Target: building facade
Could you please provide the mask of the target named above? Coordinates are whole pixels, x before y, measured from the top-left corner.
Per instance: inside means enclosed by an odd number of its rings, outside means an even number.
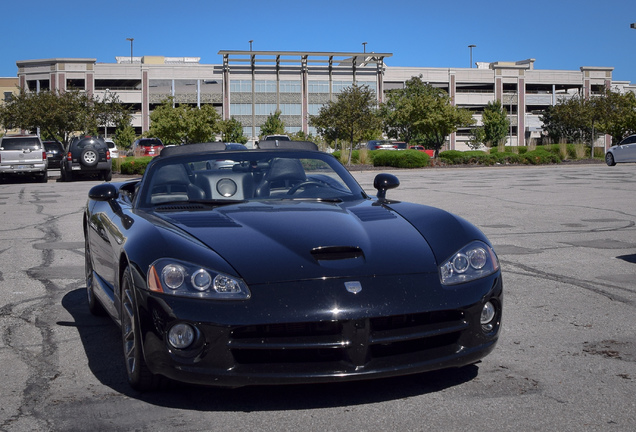
[[[384,63],[392,53],[265,51],[232,51],[220,50],[221,64],[201,64],[198,57],[165,57],[161,56],[117,57],[115,63],[99,63],[93,58],[52,58],[17,62],[19,86],[31,91],[80,89],[101,98],[112,92],[133,112],[133,125],[138,133],[148,131],[150,124],[150,112],[169,97],[174,104],[188,104],[192,106],[213,105],[224,119],[235,118],[243,124],[245,134],[252,141],[258,139],[260,127],[269,115],[279,110],[288,132],[316,133],[307,120],[330,100],[334,100],[341,90],[355,83],[368,86],[376,92],[378,103],[383,102],[387,91],[402,87],[411,77],[420,76],[423,81],[447,91],[453,104],[471,110],[479,126],[484,107],[490,102],[500,100],[508,111],[511,123],[507,145],[526,145],[541,132],[540,114],[548,107],[557,103],[560,98],[570,98],[578,95],[591,96],[611,87],[620,91],[635,91],[634,86],[626,82],[612,82],[612,67],[582,67],[578,70],[536,70],[533,59],[515,62],[477,63],[475,68],[437,68],[388,66]],[[448,137],[447,148],[465,150],[471,129],[462,129]],[[609,137],[603,145],[609,146]]]

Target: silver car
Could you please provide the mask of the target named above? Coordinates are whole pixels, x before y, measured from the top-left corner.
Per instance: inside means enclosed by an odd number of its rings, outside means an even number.
[[[617,163],[636,162],[636,133],[624,139],[616,145],[611,147],[605,154],[605,160],[608,166],[613,166]]]

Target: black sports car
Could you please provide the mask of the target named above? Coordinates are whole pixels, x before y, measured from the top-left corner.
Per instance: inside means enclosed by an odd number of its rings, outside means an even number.
[[[156,387],[164,377],[196,384],[232,386],[340,381],[404,375],[475,363],[494,349],[499,334],[502,311],[502,277],[498,260],[487,238],[473,224],[440,209],[386,199],[386,191],[399,185],[397,177],[380,173],[376,178],[377,197],[369,197],[344,167],[330,155],[317,151],[315,144],[306,142],[262,141],[258,150],[240,150],[222,143],[206,143],[167,148],[149,164],[142,179],[97,185],[91,189],[84,216],[86,281],[89,309],[96,314],[107,312],[121,328],[128,379],[132,387],[143,391]]]

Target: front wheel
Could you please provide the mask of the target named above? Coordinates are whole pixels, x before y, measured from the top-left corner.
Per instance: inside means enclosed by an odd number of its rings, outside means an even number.
[[[95,296],[94,289],[94,278],[91,255],[88,240],[86,237],[85,242],[85,276],[88,307],[90,313],[96,316],[102,316],[106,314],[106,312]]]
[[[125,363],[128,381],[132,388],[139,391],[149,391],[158,388],[160,381],[160,376],[152,374],[148,368],[145,362],[142,350],[141,332],[140,332],[132,277],[130,269],[126,268],[123,273],[122,283],[121,304],[121,330]]]
[[[606,153],[605,158],[606,164],[609,166],[615,166],[616,164],[615,160],[612,153]]]

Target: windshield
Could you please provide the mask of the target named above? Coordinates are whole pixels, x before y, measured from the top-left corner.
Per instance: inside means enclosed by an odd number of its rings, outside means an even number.
[[[332,156],[318,152],[272,151],[241,151],[239,152],[223,152],[159,158],[149,166],[143,178],[137,202],[139,207],[152,207],[169,203],[182,202],[210,203],[216,205],[246,201],[265,200],[310,200],[343,201],[361,199],[366,195],[344,167]]]

